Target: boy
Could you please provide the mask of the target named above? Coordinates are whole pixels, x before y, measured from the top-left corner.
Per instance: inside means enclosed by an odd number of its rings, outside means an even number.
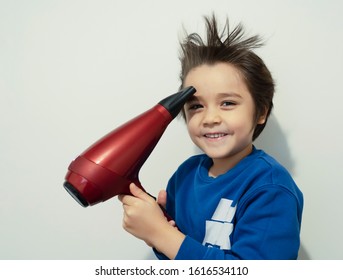
[[[158,201],[175,221],[167,221],[157,203],[148,195],[131,183],[130,188],[132,195],[119,195],[124,209],[123,228],[135,236],[143,240],[153,248],[159,259],[296,259],[300,244],[300,228],[303,205],[303,196],[287,171],[276,161],[261,150],[257,150],[253,145],[253,141],[257,138],[264,128],[273,106],[274,83],[269,71],[261,59],[250,50],[262,45],[258,35],[244,40],[243,28],[240,24],[230,33],[228,22],[222,33],[218,32],[216,18],[205,18],[207,29],[207,40],[206,44],[197,34],[190,34],[182,44],[181,65],[181,88],[193,85],[197,91],[184,107],[183,113],[191,140],[205,153],[190,158],[181,165],[168,182],[167,192],[160,191]]]

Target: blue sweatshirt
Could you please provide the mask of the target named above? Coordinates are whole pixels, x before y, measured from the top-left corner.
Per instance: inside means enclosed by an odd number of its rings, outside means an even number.
[[[226,173],[215,178],[209,177],[208,172],[213,160],[204,154],[191,157],[182,164],[170,179],[167,188],[167,212],[176,222],[178,229],[186,235],[175,259],[207,260],[205,259],[297,259],[300,242],[300,229],[303,206],[303,195],[285,168],[270,156],[254,147],[252,153],[241,161]],[[165,256],[155,251],[158,258],[166,260]]]

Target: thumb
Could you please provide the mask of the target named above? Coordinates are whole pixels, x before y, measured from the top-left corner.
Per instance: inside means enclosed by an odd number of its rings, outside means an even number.
[[[129,187],[130,191],[132,195],[143,200],[148,200],[152,198],[144,191],[136,185],[133,183],[131,183]]]
[[[165,190],[161,190],[158,195],[157,202],[160,205],[164,208],[166,208],[167,194],[167,192]]]

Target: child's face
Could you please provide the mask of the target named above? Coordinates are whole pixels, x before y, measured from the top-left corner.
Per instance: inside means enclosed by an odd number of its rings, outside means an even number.
[[[187,75],[184,81],[184,86],[194,86],[197,91],[192,99],[185,104],[185,111],[187,126],[192,141],[212,159],[231,159],[237,162],[251,152],[252,146],[252,137],[255,126],[254,117],[255,107],[252,97],[245,84],[238,70],[233,66],[227,63],[218,63],[214,65],[202,65],[192,69]],[[257,123],[262,123],[266,120],[262,116]]]

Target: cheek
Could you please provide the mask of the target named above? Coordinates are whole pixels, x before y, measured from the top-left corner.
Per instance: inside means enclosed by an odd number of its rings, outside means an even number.
[[[242,112],[239,114],[235,114],[233,117],[232,115],[229,122],[231,129],[242,132],[243,133],[250,133],[254,128],[255,127],[254,122],[254,118],[252,114],[249,114],[249,112]]]
[[[190,117],[187,117],[186,122],[187,129],[189,134],[191,137],[197,133],[198,129],[197,130],[198,126],[198,123],[196,119],[198,119],[194,116]]]
[[[188,122],[186,123],[188,132],[189,132],[189,134],[193,133],[195,129],[195,127],[194,123],[192,119],[186,121]]]

